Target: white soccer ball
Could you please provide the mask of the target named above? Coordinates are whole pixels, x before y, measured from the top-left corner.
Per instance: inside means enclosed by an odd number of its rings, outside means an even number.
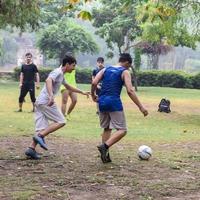
[[[149,160],[149,159],[152,155],[152,149],[149,147],[145,145],[143,145],[139,147],[138,150],[137,154],[140,159],[143,160]]]

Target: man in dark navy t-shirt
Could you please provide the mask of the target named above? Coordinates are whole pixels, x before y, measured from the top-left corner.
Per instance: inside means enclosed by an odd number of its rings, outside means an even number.
[[[104,58],[102,57],[98,57],[97,60],[97,65],[96,69],[93,70],[92,75],[92,81],[93,81],[95,77],[98,73],[99,72],[103,69],[104,69]],[[97,86],[96,93],[97,96],[99,96],[101,89],[102,82],[100,81]],[[99,107],[97,102],[97,112],[95,113],[99,114]]]
[[[101,155],[101,158],[104,164],[105,163],[111,162],[109,153],[109,149],[112,145],[116,143],[125,136],[127,131],[125,115],[124,114],[122,102],[120,96],[123,85],[126,87],[127,93],[133,102],[137,105],[139,109],[143,114],[144,116],[148,116],[148,112],[143,106],[137,97],[135,93],[132,85],[131,78],[130,74],[128,70],[132,63],[132,59],[130,55],[126,53],[120,55],[119,64],[112,66],[108,66],[99,72],[96,76],[92,83],[91,94],[94,101],[99,103],[99,109],[100,125],[104,130],[102,134],[102,144],[97,147]],[[102,85],[100,94],[98,97],[95,93],[97,86],[100,81],[102,81]],[[112,129],[116,130],[111,136]]]
[[[39,89],[39,84],[40,80],[38,70],[36,65],[32,63],[32,54],[30,53],[25,54],[26,60],[25,64],[22,65],[21,70],[20,77],[20,81],[19,85],[20,89],[19,104],[19,108],[18,112],[22,112],[22,107],[24,100],[24,99],[28,92],[29,92],[31,100],[33,105],[33,110],[32,110],[34,113],[34,104],[36,100],[35,95],[35,76],[36,78],[36,88]]]

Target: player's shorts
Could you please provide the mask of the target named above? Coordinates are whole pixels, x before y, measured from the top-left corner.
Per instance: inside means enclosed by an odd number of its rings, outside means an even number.
[[[106,128],[120,130],[127,130],[126,121],[125,116],[123,111],[117,111],[113,112],[100,112],[99,114],[100,122],[100,126],[105,129]]]
[[[37,104],[36,102],[35,107],[35,131],[37,132],[41,130],[46,129],[49,125],[49,121],[52,121],[58,123],[65,124],[66,122],[64,115],[62,113],[55,103],[51,106],[44,105],[42,104]]]

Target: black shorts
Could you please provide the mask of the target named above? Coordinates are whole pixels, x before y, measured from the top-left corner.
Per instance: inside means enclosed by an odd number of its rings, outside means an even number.
[[[33,83],[24,83],[21,88],[20,93],[19,99],[19,103],[23,103],[24,99],[28,92],[29,92],[31,100],[33,103],[36,101],[35,94],[35,84]]]

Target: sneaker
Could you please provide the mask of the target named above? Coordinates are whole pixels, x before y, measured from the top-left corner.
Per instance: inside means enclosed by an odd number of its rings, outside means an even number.
[[[36,159],[41,159],[41,158],[35,150],[36,149],[33,149],[29,147],[25,152],[25,155],[33,159],[38,160]]]
[[[112,162],[112,160],[111,160],[109,152],[108,151],[107,158],[107,163],[110,162]]]
[[[101,155],[101,159],[103,163],[107,163],[108,161],[108,155],[109,157],[108,153],[109,155],[108,148],[107,150],[104,144],[103,144],[99,146],[97,146],[97,147]]]
[[[20,110],[18,110],[14,112],[22,112],[22,109],[18,109]]]
[[[38,143],[41,147],[42,148],[46,150],[48,150],[47,146],[43,137],[37,135],[33,137],[34,142]]]

